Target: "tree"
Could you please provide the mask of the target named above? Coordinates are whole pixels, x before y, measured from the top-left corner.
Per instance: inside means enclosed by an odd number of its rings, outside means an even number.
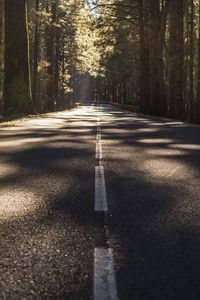
[[[194,4],[193,0],[191,0],[190,7],[190,62],[189,73],[190,91],[190,115],[189,117],[190,121],[194,121],[195,114],[194,107]]]
[[[32,88],[33,102],[35,107],[38,112],[39,109],[39,105],[37,97],[38,81],[38,62],[39,54],[38,56],[39,50],[39,14],[38,16],[39,10],[39,5],[40,1],[38,0],[36,0],[35,5],[35,9],[36,13],[35,18],[36,20],[34,36],[34,40],[33,61],[33,65]]]
[[[95,96],[97,101],[103,101],[135,105],[144,113],[183,119],[200,122],[200,19],[200,7],[199,0],[92,0],[88,1],[84,0],[32,0],[29,4],[30,54],[33,99],[38,112],[43,112],[70,107],[76,100],[81,101],[86,83],[93,89],[95,86]],[[5,9],[6,15],[5,110],[6,114],[32,111],[28,57],[27,20],[25,5],[27,1],[7,0]],[[0,5],[0,38],[2,41],[3,23],[2,10]],[[0,71],[4,69],[3,63],[3,46],[1,42],[0,51]],[[1,6],[4,0],[0,0]],[[93,95],[92,90],[89,95]]]
[[[2,0],[0,0],[0,99],[2,99],[3,89],[3,78],[4,76],[3,72],[4,66],[4,1]]]
[[[200,2],[199,0],[198,13],[198,49],[197,60],[198,58],[197,65],[197,108],[198,116],[200,116]]]
[[[144,5],[143,0],[138,0],[139,29],[140,45],[140,67],[139,72],[140,92],[140,104],[141,112],[145,113],[149,111],[150,104],[150,100],[149,71],[149,53],[148,40],[147,31],[145,25],[146,20],[147,16],[146,12],[144,10]]]
[[[169,19],[169,90],[168,94],[169,98],[168,97],[169,107],[169,116],[173,118],[183,119],[184,115],[183,102],[183,80],[184,50],[183,27],[183,0],[178,0],[174,1],[170,0]]]
[[[32,100],[31,91],[30,66],[29,61],[29,42],[28,31],[27,8],[27,0],[6,0],[5,3],[5,77],[4,90],[5,112],[5,116],[14,113],[33,113],[34,111]]]

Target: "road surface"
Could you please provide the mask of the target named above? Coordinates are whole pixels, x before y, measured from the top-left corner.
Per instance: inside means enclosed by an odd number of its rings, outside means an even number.
[[[199,299],[200,289],[200,128],[174,121],[122,112],[108,105],[85,105],[73,111],[53,113],[39,119],[35,119],[14,127],[0,129],[0,250],[0,299],[111,299],[132,300],[149,299],[170,300]]]

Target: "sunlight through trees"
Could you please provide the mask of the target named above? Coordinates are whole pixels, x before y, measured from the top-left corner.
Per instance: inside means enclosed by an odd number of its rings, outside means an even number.
[[[1,114],[24,113],[33,112],[33,104],[37,112],[53,111],[72,107],[75,102],[89,101],[108,102],[134,106],[141,112],[150,114],[170,117],[195,122],[200,122],[200,6],[199,1],[145,0],[69,0],[40,0],[28,1],[29,46],[25,34],[25,16],[24,9],[26,1],[17,1],[18,8],[12,1],[0,1],[0,99]],[[30,62],[31,83],[33,103],[31,105],[30,86],[28,71]],[[21,55],[24,61],[17,66],[17,58]],[[13,78],[13,84],[9,83],[11,74]],[[86,83],[88,88],[82,88]],[[5,2],[5,10],[2,9]]]

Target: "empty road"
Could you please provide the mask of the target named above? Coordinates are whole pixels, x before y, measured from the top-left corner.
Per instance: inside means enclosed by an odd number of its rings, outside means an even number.
[[[200,127],[191,126],[181,122],[146,116],[121,111],[109,105],[85,105],[71,111],[52,113],[9,128],[0,128],[0,299],[55,299],[134,300],[147,299],[170,300],[199,299],[200,289]]]

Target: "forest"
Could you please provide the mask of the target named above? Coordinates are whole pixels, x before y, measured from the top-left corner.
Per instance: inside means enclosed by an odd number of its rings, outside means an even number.
[[[0,0],[0,117],[22,114],[34,114],[67,109],[73,107],[76,102],[93,101],[104,103],[113,103],[123,105],[132,105],[138,112],[192,122],[200,123],[200,2],[195,0],[91,0]]]

